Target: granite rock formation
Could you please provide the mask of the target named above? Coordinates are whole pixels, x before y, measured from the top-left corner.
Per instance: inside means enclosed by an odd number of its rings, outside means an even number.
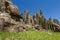
[[[39,30],[43,29],[41,30],[46,29],[44,30],[50,29],[54,31],[60,31],[60,25],[53,23],[51,16],[48,21],[47,19],[46,21],[46,19],[43,14],[42,10],[40,10],[40,16],[39,16],[37,11],[34,12],[34,16],[29,15],[29,13],[27,9],[25,9],[24,13],[26,14],[22,15],[18,8],[11,2],[8,0],[0,0],[0,31],[4,31],[15,32],[22,32],[33,29],[34,30]]]

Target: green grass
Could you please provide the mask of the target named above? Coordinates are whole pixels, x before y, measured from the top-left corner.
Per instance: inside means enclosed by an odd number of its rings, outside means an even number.
[[[60,40],[60,33],[58,32],[45,31],[28,31],[24,32],[17,32],[19,33],[13,32],[0,32],[0,40]]]

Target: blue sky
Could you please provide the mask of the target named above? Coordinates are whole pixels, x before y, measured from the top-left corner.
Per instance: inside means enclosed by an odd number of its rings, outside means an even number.
[[[12,1],[19,9],[19,11],[20,9],[22,13],[24,13],[24,9],[26,9],[26,7],[31,14],[32,15],[35,13],[33,12],[37,10],[39,15],[40,11],[41,8],[46,19],[47,17],[47,19],[51,16],[53,18],[55,18],[59,20],[60,22],[60,0],[12,0]]]

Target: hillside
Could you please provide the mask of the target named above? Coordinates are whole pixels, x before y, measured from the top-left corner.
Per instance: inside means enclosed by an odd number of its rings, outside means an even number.
[[[28,29],[37,30],[49,30],[50,29],[55,32],[60,32],[60,25],[58,24],[60,24],[58,20],[54,19],[53,21],[52,17],[49,17],[48,21],[45,17],[44,18],[43,12],[40,8],[40,14],[39,16],[37,11],[35,11],[33,16],[31,16],[28,10],[29,9],[25,9],[24,14],[22,14],[22,13],[13,3],[8,0],[0,0],[0,4],[1,2],[0,7],[0,31],[4,31],[13,32],[22,32],[30,30]]]
[[[16,7],[16,5],[13,4],[10,0],[0,0],[0,40],[60,40],[60,23],[59,23],[59,20],[55,18],[54,20],[50,15],[49,19],[46,19],[45,16],[43,15],[44,14],[42,9],[40,9],[40,12],[36,11],[35,11],[33,16],[32,15],[30,15],[30,13],[27,8],[24,11],[23,13],[19,9],[18,7]],[[40,13],[38,14],[38,13]],[[41,14],[39,15],[39,14]]]

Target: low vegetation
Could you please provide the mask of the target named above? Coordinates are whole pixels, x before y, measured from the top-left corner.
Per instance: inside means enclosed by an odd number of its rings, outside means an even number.
[[[60,40],[60,33],[58,32],[46,31],[27,31],[25,32],[0,32],[0,40]]]

